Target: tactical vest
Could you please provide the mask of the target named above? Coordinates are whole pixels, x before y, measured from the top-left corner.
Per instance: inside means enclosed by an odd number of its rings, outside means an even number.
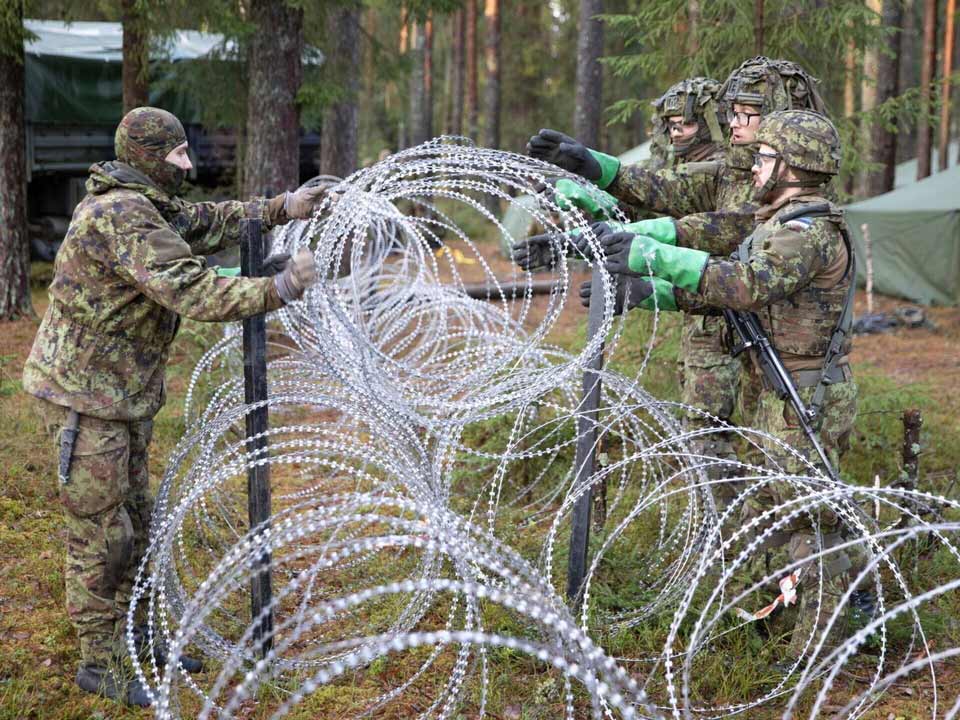
[[[789,204],[779,210],[771,219],[757,227],[753,234],[744,241],[737,254],[742,261],[747,261],[753,248],[762,249],[768,238],[790,220],[803,219],[825,219],[834,225],[847,251],[846,267],[839,281],[824,286],[823,279],[815,277],[805,286],[787,298],[767,306],[757,314],[769,339],[778,351],[795,355],[812,357],[823,356],[832,369],[850,350],[853,297],[855,286],[855,267],[853,249],[842,212],[824,199],[811,203]]]

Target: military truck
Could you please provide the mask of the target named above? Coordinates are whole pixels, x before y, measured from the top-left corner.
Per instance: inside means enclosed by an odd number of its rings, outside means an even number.
[[[25,43],[25,99],[28,217],[32,253],[35,259],[52,260],[75,207],[85,194],[84,183],[91,163],[113,159],[113,136],[122,113],[122,28],[120,23],[25,20],[25,25],[31,36]],[[163,57],[151,58],[150,104],[172,111],[183,121],[194,167],[188,179],[195,184],[211,187],[229,182],[235,167],[237,137],[233,129],[204,127],[190,98],[176,83],[176,72],[185,69],[182,64],[230,54],[230,42],[219,35],[187,30],[178,32],[165,44]],[[301,131],[300,172],[302,181],[318,174],[319,133]],[[308,61],[321,62],[323,56],[313,50]]]

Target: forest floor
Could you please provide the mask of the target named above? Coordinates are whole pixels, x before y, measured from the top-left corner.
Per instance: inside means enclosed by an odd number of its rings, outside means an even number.
[[[27,319],[4,325],[0,361],[0,627],[0,720],[27,718],[66,720],[147,717],[149,712],[127,710],[82,693],[72,684],[78,658],[76,638],[63,610],[63,544],[51,442],[42,433],[28,398],[20,387],[20,374],[39,321]],[[960,308],[926,308],[934,327],[857,338],[853,355],[854,371],[863,392],[855,439],[843,471],[857,483],[872,483],[876,475],[884,485],[897,477],[901,437],[900,416],[905,409],[918,406],[924,416],[921,463],[924,488],[954,493],[960,458]],[[163,476],[169,454],[183,431],[183,399],[190,373],[210,337],[189,322],[176,341],[168,374],[168,401],[156,420],[150,477],[155,484]],[[489,716],[496,718],[556,717],[563,708],[562,694],[532,662],[501,676],[495,668]],[[288,717],[354,717],[365,702],[391,686],[391,680],[409,673],[403,666],[392,672],[343,679],[320,704],[303,707]],[[865,717],[878,719],[931,717],[932,689],[929,676],[919,674],[897,683]],[[668,397],[677,391],[672,361],[677,345],[677,323],[668,319],[656,339],[650,391]],[[570,349],[582,342],[585,314],[577,302],[568,302],[549,339]],[[951,606],[940,606],[935,647],[960,646],[956,599]],[[421,685],[399,705],[378,717],[410,717],[429,706],[429,686]],[[38,317],[44,313],[50,266],[34,267],[33,301]],[[949,706],[960,690],[960,671],[953,665],[937,678]],[[506,279],[513,270],[492,249],[488,256],[494,273]],[[250,707],[244,717],[267,718],[271,702]],[[549,298],[537,297],[529,316],[534,319],[546,308]],[[879,296],[876,309],[890,310],[904,302]],[[481,280],[475,265],[461,267],[467,281]],[[848,674],[849,691],[857,689],[858,680]],[[862,293],[857,298],[857,313],[864,312]],[[581,272],[573,277],[575,284],[588,276]],[[624,344],[639,338],[625,333]],[[754,710],[749,717],[764,717]]]

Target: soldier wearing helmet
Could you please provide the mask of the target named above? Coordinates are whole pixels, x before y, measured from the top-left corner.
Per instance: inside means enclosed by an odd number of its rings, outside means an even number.
[[[700,106],[708,129],[711,114],[724,115],[732,135],[721,159],[709,162],[692,162],[658,171],[638,165],[621,167],[618,159],[592,151],[572,139],[547,130],[531,139],[528,152],[588,178],[621,201],[644,210],[670,216],[633,224],[629,229],[664,243],[701,250],[726,258],[754,228],[757,205],[751,172],[756,132],[761,118],[770,112],[794,108],[823,109],[814,79],[793,62],[759,57],[746,61],[730,75],[721,88],[713,89],[708,82],[689,81],[685,93],[667,93],[663,106],[689,117]],[[749,424],[759,389],[749,384],[742,386],[742,361],[731,356],[724,340],[726,329],[721,317],[689,314],[684,320],[680,357],[681,401],[704,412],[690,413],[683,419],[690,430],[714,428],[712,417],[729,423],[739,399],[744,424]],[[690,449],[705,458],[706,473],[712,477],[725,471],[708,458],[736,459],[733,434],[723,430],[715,430],[693,438]],[[719,505],[724,506],[740,491],[737,481],[713,484]],[[639,289],[630,294],[636,303],[652,303],[651,295]],[[672,297],[664,300],[672,306]]]
[[[753,167],[754,187],[763,204],[756,213],[758,227],[742,242],[733,259],[712,257],[707,252],[665,245],[644,236],[627,236],[628,260],[616,260],[620,241],[614,233],[602,241],[608,253],[608,270],[654,276],[648,281],[664,307],[669,306],[702,312],[704,307],[756,312],[770,342],[775,346],[805,405],[815,413],[814,427],[835,468],[840,455],[847,446],[857,412],[857,387],[848,360],[855,274],[853,250],[841,211],[824,196],[827,183],[840,170],[840,142],[835,126],[823,115],[806,110],[773,111],[762,120],[754,137],[757,144]],[[838,503],[826,504],[812,513],[818,517],[818,523],[806,511],[786,525],[787,537],[778,537],[786,543],[790,561],[801,563],[791,579],[815,588],[800,595],[800,613],[791,640],[789,660],[798,659],[814,633],[824,628],[845,588],[853,562],[845,552],[829,550],[841,543]],[[755,425],[771,437],[762,440],[767,462],[776,473],[811,476],[811,465],[818,464],[817,453],[798,424],[789,401],[782,399],[766,384],[758,369],[753,370],[761,387]],[[742,524],[757,520],[766,511],[791,499],[795,489],[789,483],[773,482],[761,486],[745,500],[741,516]],[[803,561],[823,550],[824,593],[821,600],[815,591],[816,586],[804,577],[816,578],[821,568]],[[781,443],[798,450],[810,464],[792,454]]]
[[[656,114],[669,134],[676,163],[715,160],[721,155],[725,139],[726,113],[721,111],[719,100],[721,85],[714,79],[702,77],[694,77],[682,81],[672,86],[659,98],[653,102]]]
[[[153,506],[147,464],[153,417],[164,403],[164,371],[181,315],[201,321],[232,321],[274,310],[299,298],[316,279],[312,253],[304,249],[293,258],[274,256],[272,277],[222,277],[201,258],[238,243],[242,218],[261,218],[267,228],[311,215],[322,189],[306,189],[248,202],[190,203],[177,196],[190,163],[186,136],[179,119],[164,110],[143,106],[126,113],[115,131],[116,160],[91,166],[86,196],[78,205],[56,259],[49,304],[23,371],[23,389],[35,396],[42,421],[55,435],[60,468],[58,483],[66,528],[65,596],[68,615],[79,636],[81,664],[75,681],[81,688],[134,706],[150,705],[150,697],[140,683],[118,672],[117,661],[124,654],[121,636],[135,574],[146,549]],[[183,656],[177,660],[186,671],[198,671],[199,662]],[[154,646],[153,654],[159,665],[167,661],[164,649]],[[135,635],[146,652],[147,638],[143,632]]]

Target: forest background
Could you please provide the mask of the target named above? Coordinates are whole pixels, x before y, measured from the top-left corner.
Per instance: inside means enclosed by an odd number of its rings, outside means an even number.
[[[29,310],[23,138],[23,18],[123,22],[124,109],[147,103],[151,62],[160,63],[176,29],[192,29],[222,34],[225,40],[206,61],[183,64],[175,80],[193,97],[206,127],[232,127],[239,133],[241,154],[234,180],[238,195],[273,192],[297,185],[297,140],[300,128],[321,131],[320,173],[342,176],[387,154],[444,133],[469,136],[483,145],[522,153],[527,138],[543,126],[563,129],[589,145],[619,154],[647,138],[651,101],[673,83],[696,74],[723,80],[745,57],[762,54],[796,60],[821,80],[823,93],[845,140],[842,187],[847,196],[866,197],[892,189],[895,162],[918,156],[918,178],[930,174],[931,147],[946,146],[957,115],[950,89],[958,81],[955,0],[551,0],[543,3],[514,0],[108,0],[2,0],[0,9],[0,155],[0,318],[14,318]],[[324,52],[323,64],[303,64],[304,49]]]

